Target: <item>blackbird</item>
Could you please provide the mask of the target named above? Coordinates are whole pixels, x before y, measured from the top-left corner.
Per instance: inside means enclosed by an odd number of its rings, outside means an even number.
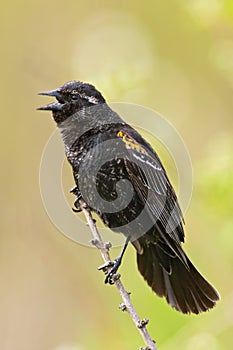
[[[181,243],[184,242],[183,217],[175,192],[169,180],[166,172],[157,154],[138,132],[129,125],[114,111],[109,107],[101,93],[93,85],[77,81],[69,81],[58,89],[38,94],[56,97],[56,102],[48,104],[37,109],[51,111],[53,117],[62,134],[67,158],[72,167],[75,182],[75,186],[72,190],[76,197],[75,203],[76,211],[79,211],[79,202],[82,198],[87,204],[91,211],[97,213],[107,227],[117,233],[123,233],[126,238],[126,243],[119,257],[101,268],[109,267],[105,282],[110,284],[114,283],[114,277],[120,264],[128,242],[132,243],[137,252],[137,263],[139,271],[152,289],[158,296],[165,297],[170,306],[183,313],[193,313],[197,314],[213,308],[220,297],[216,290],[198,271],[182,249]]]

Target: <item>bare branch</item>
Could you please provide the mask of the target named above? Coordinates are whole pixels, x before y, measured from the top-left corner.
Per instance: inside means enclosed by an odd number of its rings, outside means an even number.
[[[146,345],[146,348],[140,348],[140,350],[157,350],[155,343],[150,336],[146,327],[149,321],[148,319],[144,318],[145,319],[140,319],[137,313],[134,308],[130,299],[130,293],[127,292],[123,286],[121,281],[118,277],[115,281],[115,285],[121,296],[123,301],[119,307],[122,311],[127,311],[135,324],[144,341]],[[92,217],[91,213],[86,204],[83,200],[80,200],[80,207],[82,210],[93,235],[93,239],[92,244],[96,246],[100,251],[103,259],[105,263],[110,262],[109,249],[112,245],[108,243],[106,245],[102,240],[102,239],[97,229],[94,221]]]

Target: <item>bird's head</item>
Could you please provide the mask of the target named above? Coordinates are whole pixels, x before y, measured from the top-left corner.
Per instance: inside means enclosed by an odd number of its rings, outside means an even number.
[[[75,113],[86,108],[105,103],[105,100],[101,94],[93,85],[85,83],[78,81],[71,81],[66,83],[61,87],[54,90],[39,93],[39,95],[43,95],[55,97],[57,101],[38,108],[38,110],[48,110],[53,112],[53,116],[56,122],[58,123],[62,122]]]

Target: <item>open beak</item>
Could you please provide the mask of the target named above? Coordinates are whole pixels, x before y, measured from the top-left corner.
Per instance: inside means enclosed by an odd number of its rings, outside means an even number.
[[[60,91],[60,88],[57,89],[45,92],[39,92],[38,95],[52,96],[56,98],[58,102],[51,103],[44,106],[38,107],[37,110],[46,110],[57,111],[61,110],[63,105],[65,102],[62,98]]]

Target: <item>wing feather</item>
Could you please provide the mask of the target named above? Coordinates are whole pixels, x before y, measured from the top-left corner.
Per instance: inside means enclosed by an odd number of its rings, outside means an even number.
[[[149,145],[140,143],[131,134],[121,130],[118,134],[125,146],[125,157],[124,162],[131,182],[139,196],[145,203],[147,202],[152,220],[159,221],[160,225],[159,232],[160,230],[164,237],[167,233],[176,243],[180,244],[181,241],[184,241],[184,233],[182,224],[183,220],[183,216],[174,190],[168,178],[165,170],[159,158]]]

